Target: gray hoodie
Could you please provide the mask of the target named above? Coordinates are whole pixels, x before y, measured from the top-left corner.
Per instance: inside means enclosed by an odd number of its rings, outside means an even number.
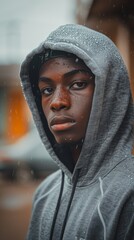
[[[67,24],[53,31],[43,43],[29,54],[23,63],[21,69],[21,80],[22,86],[25,96],[30,108],[37,128],[41,138],[49,153],[60,169],[51,175],[41,183],[36,192],[34,197],[32,215],[29,229],[27,237],[28,240],[62,240],[134,240],[134,161],[131,155],[132,147],[133,107],[128,76],[126,68],[118,51],[112,41],[102,34],[80,25],[71,24]],[[91,70],[95,76],[95,88],[92,105],[92,108],[82,149],[78,161],[72,173],[65,163],[56,155],[46,120],[42,114],[38,100],[36,84],[31,79],[30,70],[30,65],[33,58],[36,54],[45,53],[45,49],[51,49],[64,51],[72,53],[82,59]]]

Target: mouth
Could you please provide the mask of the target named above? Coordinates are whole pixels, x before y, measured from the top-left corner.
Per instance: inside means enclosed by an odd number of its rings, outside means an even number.
[[[66,130],[70,128],[75,124],[76,124],[75,120],[71,118],[67,117],[63,116],[65,117],[61,117],[57,116],[59,117],[54,117],[50,122],[50,126],[53,131],[62,131]]]

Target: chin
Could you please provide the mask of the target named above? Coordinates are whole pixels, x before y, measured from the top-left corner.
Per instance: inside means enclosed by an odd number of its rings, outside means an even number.
[[[69,139],[65,139],[67,138],[63,139],[58,139],[60,138],[57,139],[56,137],[56,142],[59,144],[71,144],[75,141]]]
[[[79,144],[83,142],[83,138],[76,139],[75,137],[75,139],[70,137],[71,138],[67,138],[63,137],[65,138],[55,138],[55,139],[58,144],[71,145],[71,146],[74,145]]]

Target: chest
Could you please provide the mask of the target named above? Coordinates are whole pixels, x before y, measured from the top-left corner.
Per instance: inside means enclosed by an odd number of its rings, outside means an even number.
[[[96,231],[99,231],[102,236],[102,239],[104,239],[105,231],[106,228],[113,229],[114,218],[117,218],[117,213],[118,205],[114,199],[112,194],[107,196],[107,200],[103,198],[99,187],[86,187],[82,188],[77,188],[73,197],[65,226],[64,237],[65,240],[77,240],[92,239],[96,239],[95,237]],[[47,196],[47,198],[42,199],[42,208],[41,215],[39,220],[40,230],[39,232],[40,238],[38,238],[42,240],[41,236],[46,237],[43,239],[49,240],[50,233],[58,199],[59,191],[55,189],[51,194]],[[56,219],[55,219],[53,236],[53,240],[57,240],[61,238],[60,237],[62,231],[64,220],[66,217],[67,212],[68,204],[70,200],[71,192],[72,191],[71,187],[66,187],[63,192],[61,200]],[[107,219],[111,217],[111,220]]]

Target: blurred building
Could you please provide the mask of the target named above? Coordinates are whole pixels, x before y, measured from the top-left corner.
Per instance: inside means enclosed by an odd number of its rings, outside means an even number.
[[[76,0],[76,18],[78,23],[99,31],[105,34],[112,39],[119,49],[124,60],[127,66],[129,72],[131,83],[132,92],[134,98],[134,70],[133,66],[134,58],[134,2],[130,0],[107,0],[109,1],[101,0]]]
[[[7,0],[0,0],[1,5],[0,12],[0,145],[13,143],[26,133],[31,129],[31,116],[21,90],[19,77],[20,65],[23,60],[28,53],[33,49],[38,46],[39,43],[43,41],[51,31],[57,27],[62,24],[69,23],[74,21],[73,6],[70,0],[59,0],[55,1],[51,0],[45,0],[45,2],[42,0],[37,1],[31,0],[22,0],[24,1],[13,0],[10,2]],[[60,14],[58,14],[59,10],[60,5]]]
[[[0,136],[1,142],[6,143],[11,143],[15,141],[23,135],[28,131],[30,126],[30,123],[29,118],[30,120],[29,112],[20,87],[19,78],[19,65],[16,64],[12,65],[14,64],[10,65],[1,65],[0,68],[0,119],[1,117],[0,126]]]

